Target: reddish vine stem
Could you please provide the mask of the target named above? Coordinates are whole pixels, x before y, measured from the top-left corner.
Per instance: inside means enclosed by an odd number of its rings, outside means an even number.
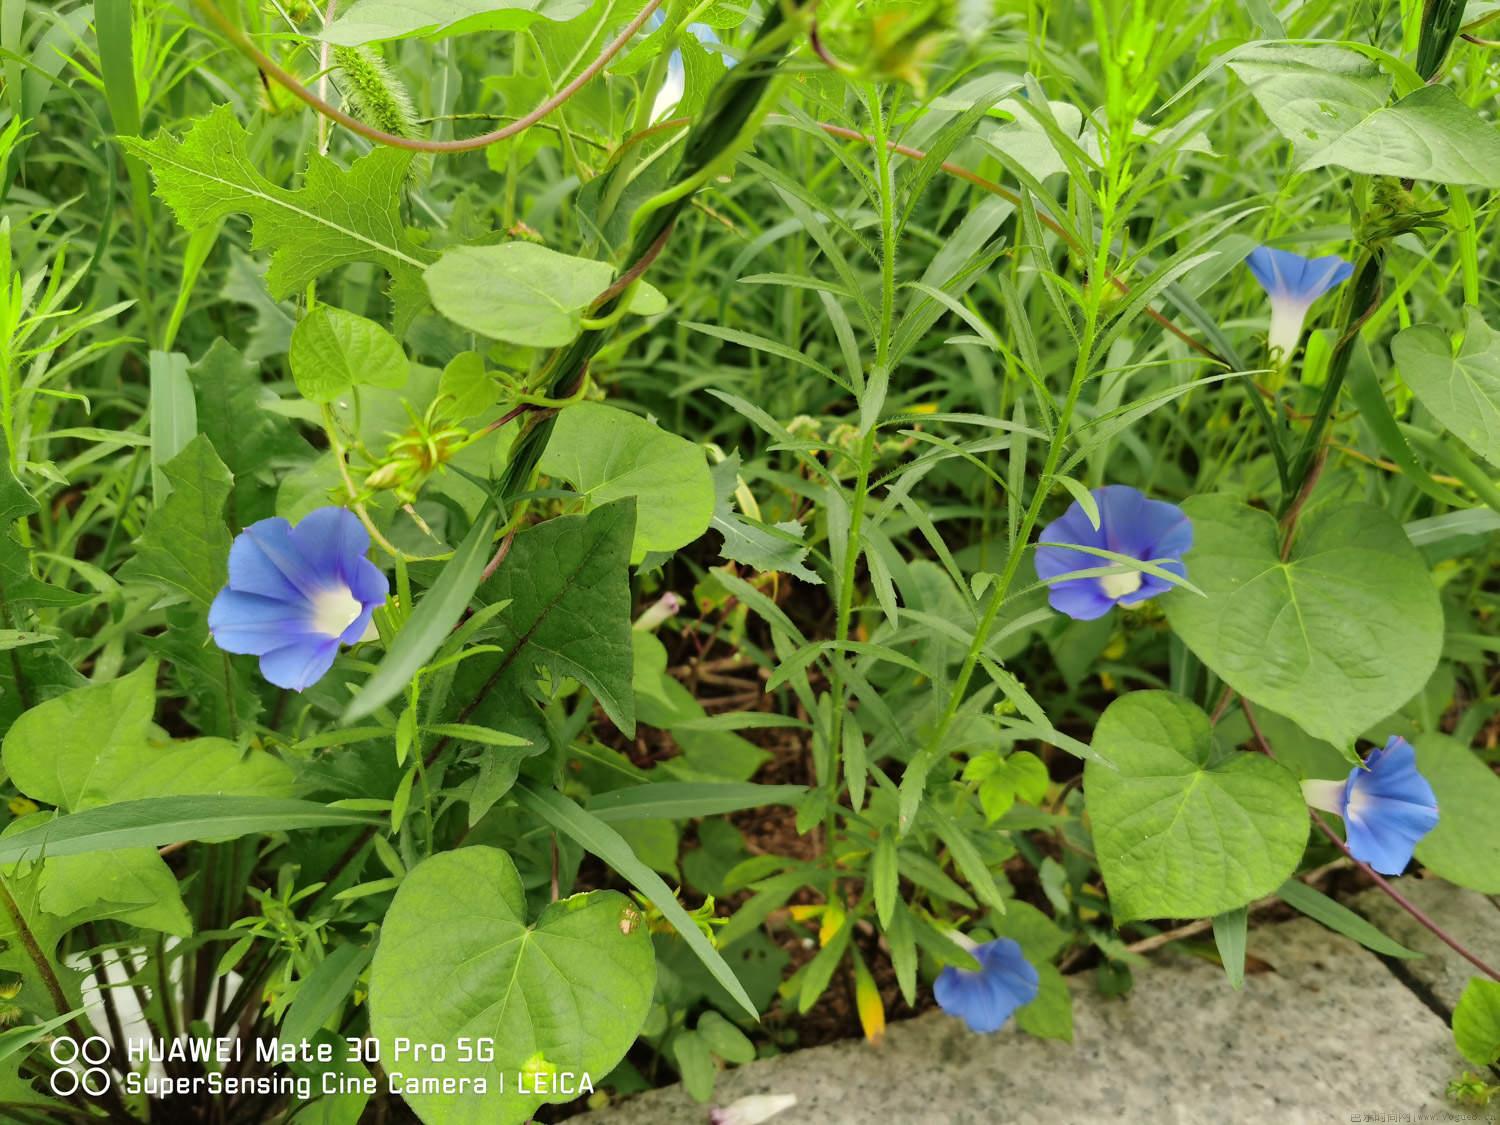
[[[1313,822],[1326,837],[1331,841],[1363,872],[1373,881],[1376,886],[1414,919],[1471,964],[1494,980],[1500,981],[1500,972],[1490,966],[1454,938],[1427,914],[1407,898],[1379,873],[1353,855],[1347,844],[1332,828],[1317,810],[1308,808]],[[1274,760],[1275,756],[1247,700],[1240,696],[1240,704],[1260,751]]]
[[[405,137],[372,127],[321,98],[257,47],[241,29],[211,0],[196,0],[207,17],[241,53],[254,62],[260,71],[317,112],[376,143],[414,151],[434,153],[457,153],[477,150],[519,134],[560,107],[597,75],[629,42],[659,7],[664,0],[648,0],[644,8],[577,76],[524,116],[494,131],[469,138],[441,141]]]

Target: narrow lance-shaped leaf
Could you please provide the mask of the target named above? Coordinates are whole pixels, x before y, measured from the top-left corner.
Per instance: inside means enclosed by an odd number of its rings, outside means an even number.
[[[202,839],[223,840],[253,834],[321,827],[360,827],[382,819],[367,813],[300,800],[249,797],[173,796],[115,803],[59,817],[51,822],[0,839],[0,863],[14,863],[24,859],[65,856]]]

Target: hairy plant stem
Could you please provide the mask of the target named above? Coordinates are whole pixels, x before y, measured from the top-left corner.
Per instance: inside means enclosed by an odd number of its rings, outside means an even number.
[[[879,87],[872,85],[867,90],[867,101],[877,141],[875,151],[880,209],[881,275],[880,319],[875,341],[875,355],[869,378],[890,379],[890,343],[894,328],[896,230],[890,149],[884,142],[887,127]],[[849,523],[836,595],[835,645],[840,649],[848,637],[853,608],[862,531],[869,490],[869,478],[878,435],[878,417],[867,415],[861,402],[861,417],[867,427],[860,440]],[[848,719],[847,685],[843,681],[841,657],[836,655],[830,664],[830,686],[834,703],[828,735],[827,776],[821,779],[827,794],[822,845],[827,850],[836,830],[844,724]],[[831,865],[830,901],[837,893],[837,869]],[[830,488],[838,489],[837,479],[830,474]]]

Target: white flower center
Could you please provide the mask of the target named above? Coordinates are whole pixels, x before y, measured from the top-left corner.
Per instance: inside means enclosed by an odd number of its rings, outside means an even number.
[[[1362,787],[1355,785],[1350,787],[1347,809],[1347,816],[1363,820],[1365,811],[1371,799],[1370,794]]]
[[[315,632],[331,637],[340,636],[359,616],[363,607],[347,586],[341,584],[321,591],[312,598],[312,627]]]
[[[1137,591],[1142,584],[1143,577],[1140,571],[1131,570],[1126,572],[1101,576],[1098,580],[1101,587],[1106,596],[1115,600]]]

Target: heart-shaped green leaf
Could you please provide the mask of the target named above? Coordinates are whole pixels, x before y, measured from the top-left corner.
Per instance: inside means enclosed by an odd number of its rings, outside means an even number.
[[[1217,747],[1207,715],[1194,704],[1166,691],[1134,692],[1111,703],[1097,724],[1092,747],[1101,760],[1090,759],[1085,768],[1085,794],[1096,850],[1117,923],[1142,918],[1195,918],[1222,914],[1275,890],[1293,873],[1304,851],[1309,822],[1300,788],[1290,772],[1268,757]]]
[[[584,311],[609,287],[616,271],[609,263],[567,255],[530,242],[517,241],[485,246],[459,246],[448,249],[423,275],[437,311],[461,326],[487,337],[522,346],[559,347],[567,344],[580,333]],[[653,287],[641,281],[632,292],[627,306],[632,313],[651,316],[666,309],[666,299]]]
[[[706,531],[714,510],[713,482],[701,447],[634,414],[599,403],[580,403],[563,411],[539,466],[544,473],[569,481],[585,497],[591,509],[630,495],[636,498],[636,522],[630,562],[639,563],[649,551],[671,552],[689,543]]]
[[[1401,331],[1391,343],[1392,355],[1402,376],[1417,397],[1449,431],[1490,462],[1500,466],[1500,334],[1490,328],[1477,309],[1468,308],[1463,344],[1456,355],[1445,332],[1433,325],[1417,325]]]
[[[1192,498],[1182,506],[1194,523],[1194,547],[1185,558],[1187,574],[1208,596],[1177,590],[1164,597],[1168,621],[1192,652],[1240,694],[1292,719],[1312,736],[1345,748],[1363,731],[1404,704],[1425,685],[1436,666],[1442,645],[1443,621],[1438,595],[1421,557],[1395,521],[1381,509],[1361,503],[1324,507],[1305,516],[1287,560],[1280,559],[1276,522],[1271,515],[1224,496]]]
[[[524,888],[508,854],[490,847],[471,847],[432,856],[413,869],[402,883],[385,918],[371,973],[371,1027],[381,1044],[382,1062],[392,1083],[423,1121],[436,1125],[505,1125],[523,1122],[543,1103],[572,1099],[586,1074],[595,1087],[630,1047],[648,1012],[656,980],[654,956],[642,914],[618,892],[596,890],[546,906],[533,924],[527,926]],[[407,1084],[446,1079],[469,1080],[467,1088],[434,1093]]]

